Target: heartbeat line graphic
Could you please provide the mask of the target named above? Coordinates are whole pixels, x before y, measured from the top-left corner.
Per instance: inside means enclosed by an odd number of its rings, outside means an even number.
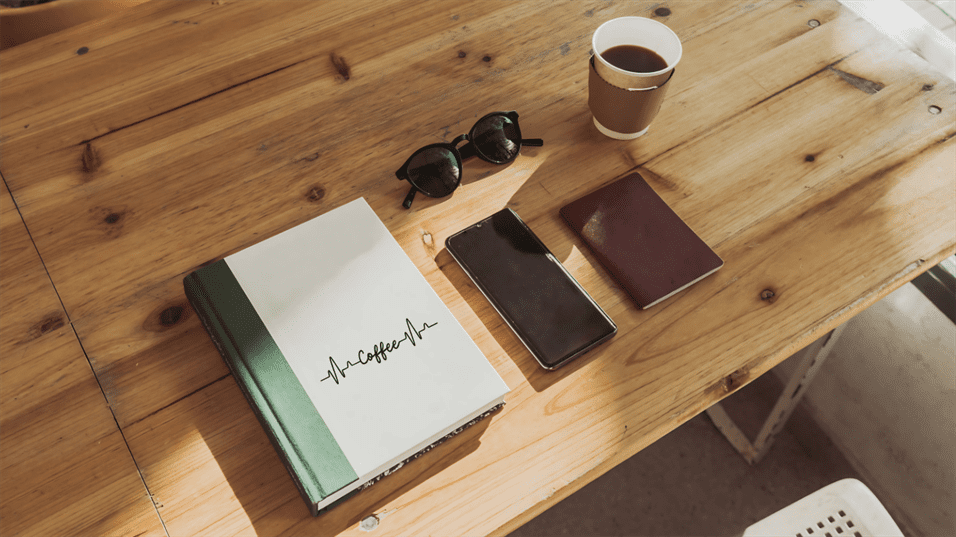
[[[388,359],[388,353],[397,350],[403,342],[409,341],[412,346],[417,346],[416,340],[421,340],[424,332],[438,324],[437,322],[432,324],[422,323],[421,329],[416,329],[412,322],[406,318],[406,330],[403,337],[398,340],[393,340],[389,343],[380,342],[374,345],[372,351],[359,350],[357,354],[358,361],[354,362],[346,360],[345,366],[340,366],[333,357],[329,357],[330,366],[327,372],[327,376],[321,379],[320,382],[331,379],[338,385],[346,376],[346,372],[350,367],[367,364],[373,361],[380,363]]]

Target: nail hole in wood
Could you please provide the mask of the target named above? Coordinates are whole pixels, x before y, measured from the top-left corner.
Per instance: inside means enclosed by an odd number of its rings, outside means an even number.
[[[320,201],[325,196],[325,192],[324,188],[320,185],[315,185],[310,188],[306,194],[307,201],[314,203]]]
[[[771,289],[764,289],[760,294],[760,299],[767,302],[772,304],[776,301],[778,297],[775,291]]]

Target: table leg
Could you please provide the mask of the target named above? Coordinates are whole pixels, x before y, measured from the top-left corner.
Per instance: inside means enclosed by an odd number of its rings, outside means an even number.
[[[715,425],[749,464],[757,464],[769,450],[777,433],[783,428],[813,379],[839,338],[846,324],[845,323],[809,345],[801,351],[802,355],[797,367],[757,435],[756,440],[751,442],[725,411],[719,402],[708,408],[706,412]]]

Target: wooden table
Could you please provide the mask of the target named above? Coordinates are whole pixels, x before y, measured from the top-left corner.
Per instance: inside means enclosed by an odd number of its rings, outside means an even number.
[[[409,2],[156,2],[11,49],[0,54],[0,133],[2,149],[2,274],[0,528],[3,535],[223,535],[364,534],[363,518],[373,534],[505,535],[955,251],[956,242],[956,86],[918,56],[885,38],[836,2]],[[313,520],[239,390],[184,297],[182,276],[195,269],[360,196],[367,200],[513,390],[503,411],[319,518]],[[618,336],[599,349],[556,373],[541,370],[443,248],[446,236],[505,206],[514,208],[621,327]],[[557,216],[559,206],[636,168],[657,191],[727,262],[718,273],[650,310],[640,311]],[[684,40],[684,54],[661,112],[646,137],[623,143],[597,133],[586,104],[590,36],[599,23],[623,15],[643,15],[665,22]],[[417,198],[411,211],[400,207],[407,188],[393,173],[414,149],[436,140],[450,140],[490,110],[519,110],[524,135],[546,140],[504,168],[473,159],[465,164],[463,185],[448,199]]]

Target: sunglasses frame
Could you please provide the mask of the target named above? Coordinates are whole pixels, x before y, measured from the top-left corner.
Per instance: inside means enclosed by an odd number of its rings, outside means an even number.
[[[416,193],[420,192],[430,197],[439,198],[447,196],[454,192],[460,185],[463,175],[463,160],[475,156],[494,164],[505,164],[515,159],[520,152],[521,146],[543,146],[543,139],[523,139],[518,121],[518,115],[516,111],[497,111],[488,114],[477,120],[468,133],[459,136],[449,143],[437,143],[427,145],[416,150],[395,173],[398,179],[408,181],[411,186],[408,194],[403,202],[403,207],[410,208]],[[408,168],[413,159],[421,153],[434,148],[443,148],[449,151],[454,157],[459,171],[456,184],[447,194],[438,195],[421,188],[412,181],[408,173]],[[476,128],[484,121],[495,116],[503,116],[509,119],[514,126],[517,136],[517,149],[512,157],[503,160],[490,157],[482,153],[474,142]],[[458,145],[464,141],[469,142],[459,149]]]

